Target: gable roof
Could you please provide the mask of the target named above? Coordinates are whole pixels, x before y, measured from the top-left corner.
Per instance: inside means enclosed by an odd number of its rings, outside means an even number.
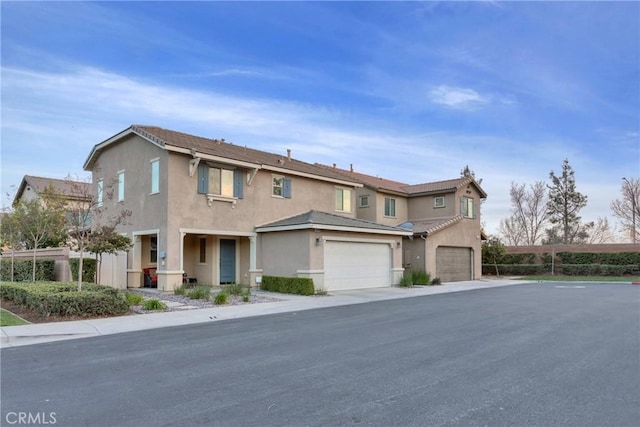
[[[344,176],[357,181],[367,187],[377,191],[396,194],[410,197],[413,196],[454,192],[467,185],[475,185],[482,198],[486,198],[487,194],[484,191],[472,176],[462,177],[454,179],[445,180],[412,185],[379,177],[356,172],[352,169],[348,170],[316,163],[316,165],[341,174]]]
[[[312,164],[297,160],[291,157],[290,150],[285,156],[237,145],[220,140],[201,137],[153,126],[132,125],[132,126],[104,141],[94,146],[84,165],[85,170],[91,169],[97,158],[104,149],[130,135],[137,135],[164,149],[197,157],[207,160],[222,162],[230,162],[246,168],[255,169],[264,169],[284,173],[291,173],[312,178],[328,180],[340,184],[355,187],[362,187],[359,182],[347,179],[343,175]]]
[[[313,210],[256,227],[257,232],[287,231],[291,230],[310,229],[315,229],[341,231],[361,232],[381,234],[402,235],[410,236],[413,233],[402,227],[389,226],[369,221],[347,217],[315,210]]]
[[[458,178],[440,181],[413,185],[405,187],[406,192],[411,195],[423,195],[449,192],[453,192],[467,185],[473,185],[476,187],[482,198],[486,198],[488,196],[472,176]]]
[[[91,199],[92,195],[92,184],[87,182],[75,181],[67,179],[59,179],[25,175],[22,180],[14,198],[14,204],[18,202],[22,197],[26,188],[31,188],[36,194],[40,195],[51,186],[57,194],[63,195],[65,199],[72,200],[80,200],[87,201]]]

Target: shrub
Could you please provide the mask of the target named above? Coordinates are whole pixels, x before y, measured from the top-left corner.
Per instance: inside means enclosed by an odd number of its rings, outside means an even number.
[[[423,270],[418,270],[416,271],[411,271],[412,280],[414,285],[429,285],[430,283],[430,275],[426,272]]]
[[[316,288],[315,291],[315,295],[319,295],[324,296],[328,295],[328,291],[326,289],[322,288]]]
[[[187,286],[184,284],[182,284],[174,288],[174,291],[173,291],[175,295],[179,295],[183,296],[185,295],[187,291]]]
[[[143,306],[144,310],[155,311],[165,310],[167,309],[167,305],[161,301],[157,299],[153,298],[148,300],[144,302]]]
[[[33,278],[32,275],[32,260],[14,260],[13,272],[15,282],[31,282]],[[54,273],[55,269],[55,261],[38,259],[36,262],[36,281],[54,281],[55,277]],[[0,262],[0,280],[5,281],[11,281],[11,259],[2,259]]]
[[[251,290],[252,289],[248,288],[242,292],[242,301],[246,303],[250,302]]]
[[[125,300],[129,306],[140,305],[142,304],[144,299],[142,295],[134,293],[128,292],[124,293]]]
[[[214,300],[214,304],[217,305],[223,305],[228,303],[228,299],[229,293],[224,290],[221,291],[215,295]]]
[[[92,258],[83,258],[83,277],[82,275],[83,282],[95,283],[96,277],[96,260]],[[72,278],[73,282],[78,280],[79,258],[70,258],[69,261],[70,269],[71,267]]]
[[[407,274],[403,274],[400,280],[399,285],[401,287],[412,287],[413,285],[413,280],[412,276],[410,272],[405,273]]]
[[[197,286],[186,290],[185,296],[191,299],[197,299],[208,300],[210,296],[211,287],[206,286]]]
[[[431,282],[431,285],[435,286],[440,285],[441,285],[441,279],[439,277],[435,277]]]
[[[237,296],[242,295],[244,288],[241,284],[232,283],[232,284],[225,286],[225,290],[227,290],[230,295],[235,295]]]
[[[92,284],[87,284],[81,292],[77,292],[77,283],[64,283],[46,282],[44,283],[3,283],[0,287],[0,296],[15,303],[31,309],[44,316],[54,315],[59,316],[72,316],[89,317],[107,315],[117,315],[125,313],[129,310],[128,304],[114,288]]]
[[[313,295],[314,293],[313,279],[300,277],[295,278],[272,276],[262,276],[261,290],[304,295]]]

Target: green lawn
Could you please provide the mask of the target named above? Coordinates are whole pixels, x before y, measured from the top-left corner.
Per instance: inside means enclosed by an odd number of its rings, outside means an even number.
[[[0,327],[22,325],[30,323],[23,320],[12,313],[4,309],[0,309]]]
[[[521,279],[523,280],[546,281],[565,281],[570,282],[574,281],[583,282],[633,282],[640,281],[640,277],[632,277],[625,276],[621,277],[605,276],[573,276],[551,275],[543,275],[539,276],[522,276]]]

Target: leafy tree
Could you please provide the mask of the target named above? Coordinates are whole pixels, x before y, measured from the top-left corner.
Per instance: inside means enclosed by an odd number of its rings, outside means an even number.
[[[623,230],[628,232],[628,235],[634,243],[640,240],[640,227],[637,226],[640,219],[640,178],[631,178],[629,179],[623,179],[621,189],[622,198],[612,201],[610,207],[614,216],[620,220]]]
[[[562,173],[559,177],[551,170],[550,177],[552,185],[548,186],[549,192],[547,206],[549,213],[549,220],[555,226],[547,232],[547,241],[560,239],[560,243],[568,244],[581,241],[587,238],[589,234],[580,220],[579,211],[587,205],[587,197],[576,190],[574,171],[570,165],[568,159],[565,159],[562,166]]]
[[[499,276],[498,264],[499,264],[506,252],[506,248],[497,237],[492,237],[483,243],[482,248],[482,260],[483,264],[492,264],[495,266],[496,276]]]
[[[20,200],[14,207],[12,221],[15,221],[16,230],[19,232],[26,247],[33,250],[33,261],[32,280],[35,281],[36,267],[36,256],[38,248],[46,247],[47,241],[56,240],[65,227],[65,216],[61,204],[55,203],[55,199],[47,199],[36,198],[29,200]]]
[[[11,212],[2,213],[2,218],[0,224],[0,247],[5,246],[11,248],[11,266],[10,279],[12,283],[14,280],[14,255],[15,251],[21,248],[21,234],[20,225],[16,220],[16,216]]]
[[[115,232],[115,227],[111,226],[103,226],[92,232],[87,243],[86,249],[96,255],[96,260],[98,265],[97,274],[97,283],[100,283],[99,277],[103,254],[115,254],[122,251],[128,251],[132,245],[131,239],[128,237]]]

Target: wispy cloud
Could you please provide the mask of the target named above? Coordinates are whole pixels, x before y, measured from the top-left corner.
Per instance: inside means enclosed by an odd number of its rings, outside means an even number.
[[[490,103],[490,98],[479,94],[478,92],[472,89],[468,88],[453,87],[444,85],[440,85],[429,92],[429,98],[433,103],[457,110],[464,110],[468,111],[476,109],[481,106]]]

